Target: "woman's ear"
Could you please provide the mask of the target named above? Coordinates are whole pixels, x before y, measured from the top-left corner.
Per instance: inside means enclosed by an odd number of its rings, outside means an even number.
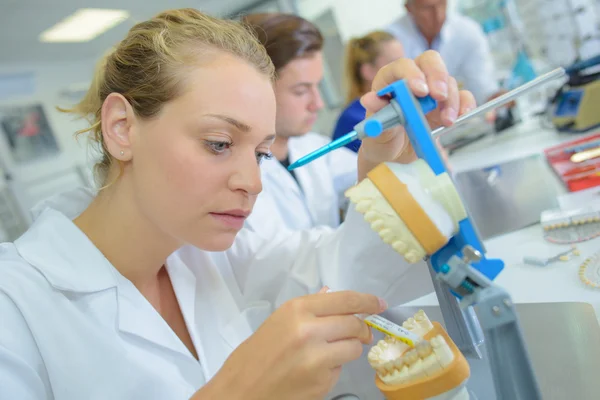
[[[135,115],[130,104],[123,95],[116,93],[111,93],[105,100],[102,107],[101,114],[102,133],[106,149],[114,158],[123,161],[131,160],[132,128],[135,123]]]

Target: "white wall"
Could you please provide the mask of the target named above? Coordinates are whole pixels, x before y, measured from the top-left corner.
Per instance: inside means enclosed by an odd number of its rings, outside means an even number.
[[[401,16],[405,13],[403,1],[401,0],[299,0],[299,7],[300,14],[307,19],[312,19],[322,13],[329,8],[333,11],[340,34],[344,41],[349,40],[351,37],[365,34],[372,30],[381,29]]]
[[[341,37],[345,41],[354,36],[359,36],[367,33],[373,30],[381,29],[398,18],[405,14],[404,0],[299,0],[298,2],[300,15],[308,19],[312,19],[323,13],[326,9],[331,8],[335,16]],[[448,7],[450,11],[455,10],[458,0],[448,0]]]
[[[56,110],[56,106],[69,106],[69,99],[61,96],[61,91],[75,84],[89,83],[93,74],[95,60],[72,62],[65,63],[60,62],[37,65],[1,65],[0,74],[18,72],[32,72],[34,77],[35,92],[31,95],[18,96],[0,101],[0,107],[23,104],[41,103],[51,124],[62,152],[58,160],[50,160],[43,162],[45,168],[53,168],[54,165],[72,162],[80,163],[86,161],[85,152],[82,152],[82,147],[77,145],[72,137],[74,132],[85,125],[84,121],[74,121],[72,117]],[[8,163],[21,173],[26,173],[30,169],[37,169],[42,166],[38,163],[29,168]]]

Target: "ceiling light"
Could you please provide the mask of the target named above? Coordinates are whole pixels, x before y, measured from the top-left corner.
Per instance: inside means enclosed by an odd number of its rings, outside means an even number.
[[[129,12],[124,10],[102,9],[79,9],[73,14],[67,17],[49,29],[41,33],[39,39],[43,42],[86,42],[91,40],[125,20],[129,17]]]

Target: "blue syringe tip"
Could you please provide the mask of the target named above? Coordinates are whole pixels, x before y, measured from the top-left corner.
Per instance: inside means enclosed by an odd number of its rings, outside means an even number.
[[[331,147],[331,143],[325,146],[324,146],[317,150],[301,158],[289,166],[288,169],[290,171],[296,168],[303,166],[335,149]]]
[[[310,157],[303,157],[300,159],[288,166],[288,171],[291,171],[302,166],[303,166],[313,160],[309,159],[309,158]]]
[[[347,144],[350,143],[358,138],[357,132],[351,130],[351,132],[322,147],[292,163],[288,168],[289,171],[307,164],[325,155],[330,152]]]

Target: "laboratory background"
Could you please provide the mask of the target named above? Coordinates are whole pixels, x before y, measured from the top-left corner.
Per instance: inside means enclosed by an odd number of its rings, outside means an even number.
[[[448,14],[468,17],[479,26],[489,47],[493,73],[477,79],[495,84],[504,94],[561,67],[568,72],[522,93],[511,104],[477,116],[439,139],[452,179],[489,254],[504,261],[506,267],[496,282],[509,292],[518,310],[530,355],[545,393],[552,392],[554,399],[590,399],[600,391],[600,380],[595,376],[600,367],[600,133],[600,0],[448,0]],[[127,0],[1,0],[0,22],[0,241],[14,241],[32,224],[31,208],[45,198],[83,185],[94,186],[93,167],[98,158],[82,136],[76,140],[73,134],[87,124],[55,109],[75,104],[87,91],[97,60],[135,24],[169,8],[192,7],[220,17],[238,18],[253,12],[282,12],[298,14],[314,23],[324,35],[324,77],[319,87],[324,104],[311,131],[332,139],[338,119],[348,104],[344,76],[346,47],[351,40],[388,27],[406,14],[405,0]],[[431,318],[440,317],[434,293],[415,302],[415,310],[425,308]],[[559,362],[563,364],[564,375],[558,376],[544,367]],[[484,382],[489,376],[476,376],[479,369],[471,366],[472,380]]]

